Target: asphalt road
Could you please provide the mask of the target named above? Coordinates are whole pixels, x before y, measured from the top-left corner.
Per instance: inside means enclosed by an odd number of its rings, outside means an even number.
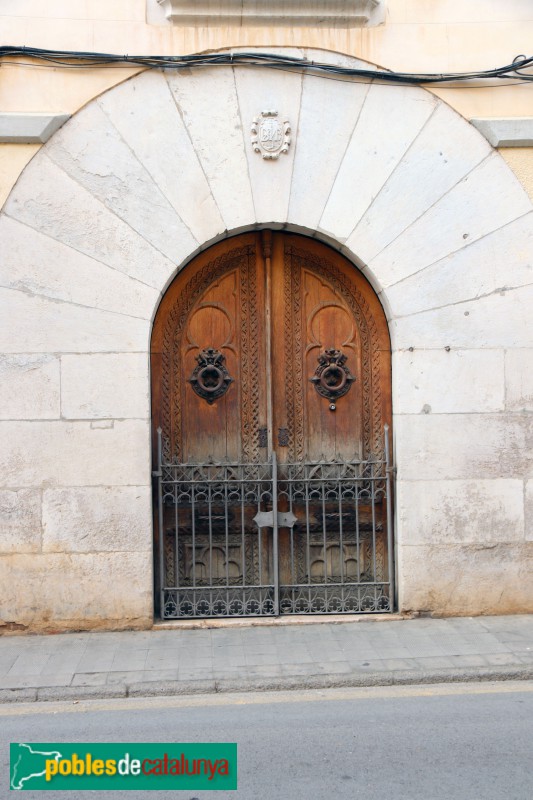
[[[358,800],[531,800],[533,796],[533,682],[343,689],[318,691],[97,701],[0,706],[1,774],[0,797],[11,799],[17,795],[9,789],[9,742],[93,742],[238,741],[239,750],[239,788],[237,792],[106,792],[68,792],[68,799],[153,797],[210,800]],[[25,791],[26,798],[46,797],[49,793]]]

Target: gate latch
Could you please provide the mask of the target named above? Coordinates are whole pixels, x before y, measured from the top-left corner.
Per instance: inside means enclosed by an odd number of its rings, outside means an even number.
[[[278,528],[293,528],[298,518],[290,511],[288,512],[277,512],[277,524]],[[253,521],[257,524],[258,528],[269,527],[274,527],[274,512],[272,511],[267,512],[261,511],[256,514]]]

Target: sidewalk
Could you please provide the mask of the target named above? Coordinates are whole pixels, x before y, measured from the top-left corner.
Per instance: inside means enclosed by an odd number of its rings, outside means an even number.
[[[518,616],[433,619],[356,618],[348,622],[321,619],[317,624],[282,624],[267,626],[245,624],[229,627],[190,629],[162,629],[103,633],[95,632],[37,636],[0,636],[0,702],[96,698],[236,691],[484,680],[533,679],[533,615]]]

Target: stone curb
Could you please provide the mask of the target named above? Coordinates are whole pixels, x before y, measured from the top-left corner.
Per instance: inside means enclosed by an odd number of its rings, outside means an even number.
[[[147,681],[127,685],[127,693],[129,697],[144,697],[197,694],[209,694],[217,692],[216,681],[212,680],[184,681],[175,680],[177,681]]]
[[[128,694],[126,685],[116,684],[117,685],[89,686],[76,687],[72,686],[62,687],[43,687],[37,689],[37,701],[57,701],[89,699],[124,698]]]
[[[276,677],[247,680],[233,679],[186,681],[158,681],[100,686],[76,686],[11,689],[0,690],[0,704],[23,702],[49,702],[137,697],[175,696],[180,695],[316,689],[403,685],[427,685],[440,683],[533,680],[533,665],[518,665],[514,667],[507,666],[500,668],[491,667],[419,671],[413,670],[363,673]]]
[[[232,679],[224,679],[216,682],[215,692],[278,691],[376,686],[407,685],[486,681],[533,680],[533,666],[500,668],[472,668],[425,671],[383,671],[368,673],[336,674],[267,678],[256,679],[251,681],[243,681]]]
[[[0,689],[0,704],[23,702],[33,702],[37,701],[37,689],[32,689],[23,688],[19,689]]]

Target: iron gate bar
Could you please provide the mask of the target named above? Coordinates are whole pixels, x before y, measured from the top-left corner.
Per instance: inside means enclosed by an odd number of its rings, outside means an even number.
[[[159,585],[162,618],[181,618],[262,615],[389,612],[394,608],[394,566],[392,532],[392,467],[390,461],[389,429],[386,425],[383,456],[362,461],[308,461],[278,465],[275,452],[268,463],[257,464],[234,462],[175,463],[163,457],[162,434],[158,429],[158,467],[153,476],[157,479],[159,535]],[[287,530],[289,583],[280,582],[279,528]],[[279,497],[283,497],[288,511],[278,512]]]
[[[271,457],[272,459],[272,474],[273,488],[272,492],[273,500],[273,506],[272,510],[273,516],[273,561],[274,583],[275,592],[274,597],[275,610],[274,612],[277,617],[279,614],[279,568],[278,570],[279,556],[278,546],[279,544],[278,513],[278,499],[277,486],[278,482],[277,463],[277,458],[274,450]]]
[[[393,609],[392,558],[392,533],[390,499],[390,467],[387,447],[383,457],[361,461],[313,461],[282,465],[278,483],[278,497],[285,497],[292,512],[297,514],[300,525],[304,522],[297,510],[305,505],[305,556],[299,543],[301,530],[290,531],[290,584],[280,584],[280,613],[322,613],[389,612]],[[313,558],[312,549],[317,550],[317,531],[321,541],[321,553]],[[369,519],[365,522],[359,515],[365,510]],[[320,566],[321,579],[315,569]],[[348,510],[353,499],[353,512]],[[301,562],[303,556],[305,564],[303,571]]]
[[[213,462],[185,464],[164,460],[162,433],[158,430],[158,469],[153,473],[158,482],[159,558],[160,577],[159,586],[163,618],[224,616],[269,615],[276,613],[277,589],[270,546],[261,529],[252,524],[251,517],[257,512],[267,513],[273,506],[273,463],[251,464],[232,462]]]
[[[395,606],[396,594],[395,573],[394,550],[394,544],[392,535],[393,527],[392,504],[392,481],[394,470],[391,459],[390,442],[390,429],[388,424],[384,425],[384,444],[386,471],[387,522],[388,556],[388,570],[391,604],[391,612]]]
[[[163,486],[162,480],[163,476],[162,469],[162,430],[159,426],[157,430],[157,470],[153,472],[153,476],[157,481],[158,517],[158,535],[159,557],[159,574],[156,589],[162,599],[162,593],[164,570],[163,523],[163,502],[162,498]],[[160,607],[161,616],[164,617],[164,608],[162,604]]]

